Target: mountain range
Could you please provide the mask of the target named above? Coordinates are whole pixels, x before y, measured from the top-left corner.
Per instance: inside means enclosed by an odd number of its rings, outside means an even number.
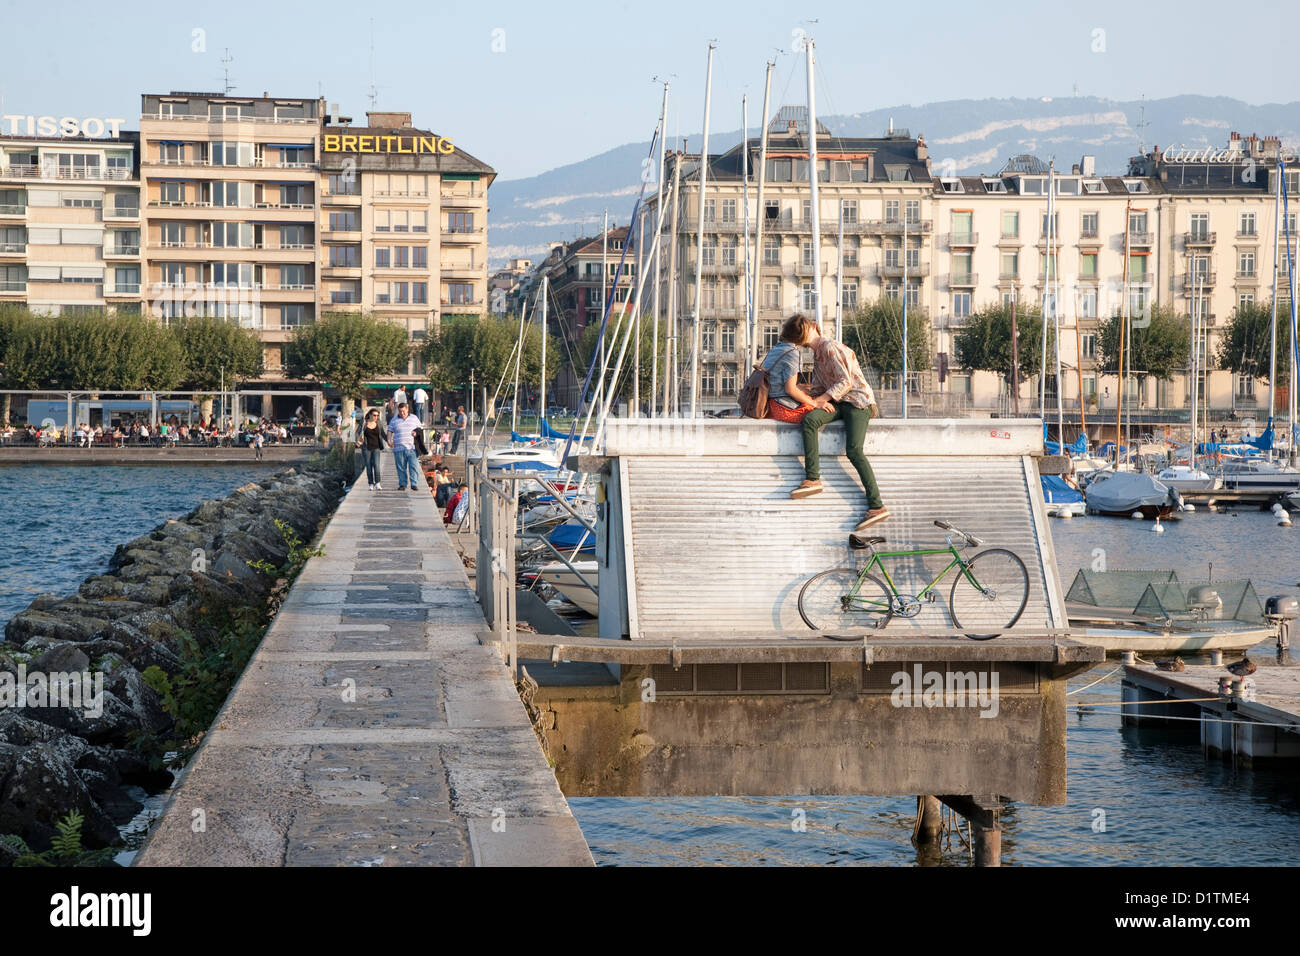
[[[1161,99],[1120,102],[1085,96],[959,100],[818,117],[834,136],[881,136],[891,127],[925,136],[935,174],[989,174],[997,172],[1011,156],[1030,152],[1067,170],[1085,154],[1095,156],[1098,174],[1121,175],[1142,146],[1225,146],[1231,131],[1279,136],[1285,145],[1300,143],[1300,103],[1253,105],[1232,98],[1183,95]],[[606,209],[612,223],[626,224],[641,187],[642,164],[651,144],[647,141],[619,146],[583,160],[528,178],[499,181],[492,186],[489,224],[490,268],[499,268],[511,257],[540,257],[549,242],[599,234]],[[720,154],[740,142],[741,130],[710,131],[710,154]],[[699,150],[700,133],[686,137],[687,150]],[[649,116],[646,125],[652,129],[657,117]]]

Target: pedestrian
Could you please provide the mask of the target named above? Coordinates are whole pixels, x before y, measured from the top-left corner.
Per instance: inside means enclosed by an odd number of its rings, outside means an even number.
[[[255,453],[255,458],[259,461],[263,460],[263,453],[264,437],[263,433],[259,430],[254,435],[252,439],[252,443]]]
[[[415,407],[415,414],[417,418],[423,424],[425,420],[425,414],[429,398],[427,391],[421,387],[417,387],[414,391],[412,396]]]
[[[393,450],[397,472],[398,490],[403,491],[409,489],[415,492],[418,469],[418,463],[415,436],[419,423],[410,413],[409,407],[405,402],[398,405],[397,416],[387,423],[387,431]]]
[[[407,394],[403,386],[400,384],[394,392],[393,399],[394,405],[399,406],[404,403],[408,403],[408,399]]]
[[[370,490],[381,491],[381,454],[387,443],[384,429],[380,426],[378,409],[371,409],[366,413],[361,434],[356,443],[357,447],[361,449]]]
[[[459,406],[454,419],[454,429],[452,438],[451,453],[453,455],[457,454],[458,449],[468,424],[468,419],[463,405]]]
[[[802,422],[805,465],[805,480],[789,494],[792,498],[800,499],[821,493],[819,442],[821,429],[831,422],[839,420],[844,422],[846,439],[846,455],[858,474],[867,497],[868,511],[854,529],[860,531],[889,517],[890,512],[883,504],[873,471],[863,451],[867,427],[878,412],[873,391],[862,372],[855,353],[845,345],[823,336],[816,320],[798,314],[786,322],[793,329],[796,322],[803,326],[801,345],[812,348],[814,353],[814,384],[808,391],[814,398],[814,408],[805,415]]]

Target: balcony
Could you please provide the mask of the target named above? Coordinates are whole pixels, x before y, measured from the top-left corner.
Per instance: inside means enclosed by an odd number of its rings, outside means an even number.
[[[140,254],[140,247],[138,244],[134,245],[116,243],[114,244],[105,244],[103,248],[103,256],[105,259],[114,258],[139,258]]]
[[[720,233],[733,234],[743,231],[743,223],[739,220],[705,219],[705,234]],[[699,217],[686,217],[679,226],[679,230],[693,233],[698,231],[699,225]],[[811,225],[806,221],[801,221],[804,230],[810,231]],[[751,230],[755,225],[751,223]]]
[[[102,209],[102,220],[107,221],[120,220],[134,220],[139,219],[140,215],[139,206],[123,207],[116,206],[112,207],[104,206]]]
[[[129,296],[138,296],[140,293],[140,283],[113,283],[105,282],[104,287],[104,297]]]
[[[316,117],[276,117],[245,115],[237,117],[216,116],[205,114],[178,114],[160,115],[146,115],[141,117],[143,122],[162,122],[185,121],[216,123],[235,123],[239,122],[273,124],[317,124],[321,121]]]
[[[1217,275],[1215,271],[1208,272],[1188,273],[1183,276],[1182,290],[1189,293],[1199,290],[1202,286],[1207,287],[1211,287],[1215,285]]]
[[[1152,245],[1154,240],[1154,233],[1147,231],[1130,231],[1128,234],[1128,243],[1130,247],[1141,246],[1148,247]]]
[[[998,278],[999,282],[1008,283],[1015,283],[1020,281],[1020,273],[1018,272],[1000,272]]]
[[[1215,244],[1217,233],[1200,230],[1188,232],[1183,233],[1183,240],[1185,247],[1209,247]]]
[[[0,244],[0,257],[17,256],[25,255],[27,246],[26,242],[4,242]]]
[[[701,273],[708,275],[713,275],[736,276],[740,274],[741,268],[737,263],[728,264],[721,264],[717,263],[711,264],[705,263],[701,269]]]
[[[955,232],[948,235],[948,243],[949,247],[972,247],[978,244],[978,232]]]
[[[454,243],[458,244],[477,243],[483,241],[485,237],[485,228],[457,228],[453,229],[443,228],[441,232],[441,242],[446,243]]]
[[[1018,247],[1023,244],[1018,234],[1010,235],[1004,234],[999,236],[997,245],[1002,246],[1014,246]]]
[[[1259,241],[1259,234],[1257,230],[1253,228],[1247,231],[1239,230],[1236,234],[1236,239],[1251,241]]]
[[[925,261],[909,263],[905,269],[903,263],[886,263],[876,266],[874,274],[881,277],[903,277],[905,270],[908,278],[924,277],[930,275],[930,264]]]
[[[132,179],[132,170],[118,167],[99,167],[87,168],[67,167],[50,164],[42,165],[13,165],[0,169],[0,179],[99,181],[123,181]]]
[[[445,299],[441,299],[440,304],[442,308],[451,310],[464,309],[481,309],[483,305],[483,300],[474,299],[470,300],[456,301]]]
[[[920,220],[904,222],[900,220],[884,220],[886,221],[869,223],[870,231],[878,231],[884,234],[903,234],[904,230],[910,235],[928,234],[932,232],[933,224],[932,220]]]
[[[971,272],[955,272],[950,274],[948,283],[950,288],[962,288],[975,287],[978,283],[978,274]]]
[[[26,280],[0,280],[0,295],[11,294],[22,294],[26,292],[27,288],[27,284]]]
[[[1096,230],[1081,233],[1077,246],[1084,247],[1095,248],[1103,245],[1103,241]]]
[[[440,201],[442,205],[451,207],[462,206],[478,207],[486,197],[486,190],[476,189],[468,193],[451,190],[440,190]]]
[[[27,208],[25,204],[0,204],[0,218],[13,217],[25,217]]]

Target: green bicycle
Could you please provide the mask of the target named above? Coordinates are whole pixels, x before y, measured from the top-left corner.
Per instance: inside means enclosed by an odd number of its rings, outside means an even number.
[[[934,521],[935,526],[949,532],[945,548],[882,552],[874,547],[885,542],[885,537],[850,535],[851,548],[868,551],[871,555],[860,570],[844,567],[827,570],[810,578],[799,592],[798,607],[803,620],[812,629],[828,633],[843,628],[883,628],[894,615],[907,618],[918,616],[924,604],[938,600],[937,584],[955,568],[959,570],[950,592],[949,612],[956,629],[977,628],[980,632],[965,634],[972,640],[990,640],[1015,624],[1028,604],[1029,578],[1024,562],[1014,553],[1004,549],[987,549],[967,558],[960,553],[959,547],[981,547],[982,540],[943,521]],[[951,562],[915,596],[900,593],[883,560],[938,555],[951,555]],[[837,639],[856,640],[855,636],[828,635]],[[875,567],[884,580],[871,573]]]

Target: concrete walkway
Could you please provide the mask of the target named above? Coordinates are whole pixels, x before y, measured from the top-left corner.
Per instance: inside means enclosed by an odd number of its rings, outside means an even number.
[[[555,779],[505,667],[475,636],[487,627],[428,492],[397,493],[391,456],[385,456],[385,492],[371,493],[362,476],[346,496],[323,536],[324,555],[310,559],[137,860],[137,865],[592,865],[592,857]]]

